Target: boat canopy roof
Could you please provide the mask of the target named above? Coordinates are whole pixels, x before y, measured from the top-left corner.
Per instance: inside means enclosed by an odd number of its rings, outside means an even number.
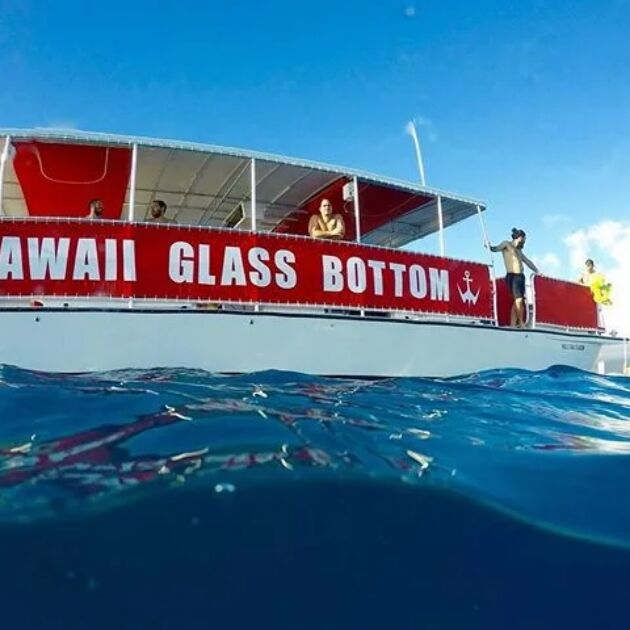
[[[133,219],[142,220],[149,218],[149,204],[156,199],[162,199],[168,206],[167,216],[180,224],[249,229],[247,218],[252,198],[252,163],[254,159],[257,230],[268,232],[306,234],[309,219],[323,198],[331,199],[334,211],[345,216],[346,238],[355,238],[355,208],[343,187],[357,178],[360,226],[362,242],[389,247],[399,247],[439,230],[438,198],[442,206],[443,226],[448,227],[486,208],[483,202],[407,182],[342,167],[258,152],[195,143],[59,129],[0,129],[7,158],[3,175],[2,211],[6,216],[85,216],[90,199],[103,199],[107,218],[128,219],[133,198]]]

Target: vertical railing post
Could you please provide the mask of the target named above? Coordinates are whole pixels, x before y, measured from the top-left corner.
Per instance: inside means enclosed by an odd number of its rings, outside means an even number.
[[[4,190],[4,180],[5,166],[8,159],[9,150],[10,142],[10,137],[6,136],[2,152],[0,155],[0,216],[4,216],[4,198],[3,194]]]
[[[257,228],[257,209],[256,186],[256,162],[255,158],[251,158],[250,163],[250,192],[251,214],[250,220],[251,222],[251,231],[256,234]],[[257,312],[260,310],[260,305],[257,301],[254,305],[254,311]]]
[[[357,243],[361,243],[361,233],[360,210],[359,189],[358,182],[358,178],[355,176],[353,179],[353,192],[354,190],[353,199],[354,215],[355,227],[355,231],[356,239]]]
[[[129,208],[128,219],[131,224],[135,221],[135,198],[136,188],[137,162],[138,146],[135,142],[132,146],[132,151],[131,168],[130,179]],[[131,310],[134,306],[134,298],[132,294],[128,301],[128,306]]]
[[[129,222],[135,222],[135,201],[136,185],[137,163],[137,157],[138,147],[135,142],[132,147],[131,172],[130,177],[129,212]]]
[[[536,328],[536,319],[537,315],[536,308],[536,302],[535,279],[535,274],[530,274],[530,291],[532,304],[531,315],[531,328]]]
[[[438,226],[439,224],[439,236],[440,254],[443,258],[445,255],[444,229],[443,219],[442,199],[439,194],[437,198]]]
[[[484,244],[488,251],[490,259],[490,266],[493,295],[493,313],[495,326],[498,326],[498,316],[497,297],[496,274],[494,263],[494,257],[490,245],[484,220],[481,207],[478,203],[476,206],[477,212],[481,227]]]
[[[256,188],[256,161],[253,157],[250,162],[251,167],[250,172],[251,177],[250,184],[251,215],[251,231],[256,233],[257,229],[257,211]]]
[[[358,183],[358,179],[355,175],[353,178],[353,205],[354,211],[355,233],[355,239],[357,243],[361,243],[361,232],[360,211],[359,188]],[[360,313],[361,317],[365,317],[365,309],[361,308]]]

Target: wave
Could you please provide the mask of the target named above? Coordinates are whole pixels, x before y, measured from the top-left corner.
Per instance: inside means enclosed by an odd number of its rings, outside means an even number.
[[[79,511],[108,509],[127,500],[139,501],[144,495],[177,491],[190,486],[208,487],[216,493],[252,485],[350,479],[449,490],[544,527],[617,545],[630,545],[630,508],[617,491],[607,493],[602,489],[630,487],[630,469],[625,458],[630,451],[630,389],[628,378],[599,376],[559,366],[540,372],[497,370],[445,379],[410,378],[370,380],[320,378],[296,373],[268,372],[229,377],[182,369],[131,370],[73,375],[50,374],[3,366],[0,370],[0,517],[5,521],[64,516]]]

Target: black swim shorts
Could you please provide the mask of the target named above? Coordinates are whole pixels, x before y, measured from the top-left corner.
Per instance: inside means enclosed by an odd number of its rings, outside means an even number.
[[[507,273],[505,279],[509,290],[514,299],[521,298],[525,298],[525,277],[523,273],[515,274],[517,273]]]

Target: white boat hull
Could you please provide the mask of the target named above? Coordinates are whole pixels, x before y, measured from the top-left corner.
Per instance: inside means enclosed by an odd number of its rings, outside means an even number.
[[[518,330],[440,322],[415,322],[395,319],[381,320],[340,316],[266,313],[131,309],[127,310],[20,310],[0,310],[0,363],[16,365],[22,368],[56,372],[80,372],[135,368],[176,367],[197,368],[215,372],[238,373],[272,369],[295,371],[321,375],[356,376],[449,376],[497,368],[543,369],[556,364],[564,364],[586,370],[596,370],[602,345],[623,342],[591,335],[579,335],[540,330]]]

